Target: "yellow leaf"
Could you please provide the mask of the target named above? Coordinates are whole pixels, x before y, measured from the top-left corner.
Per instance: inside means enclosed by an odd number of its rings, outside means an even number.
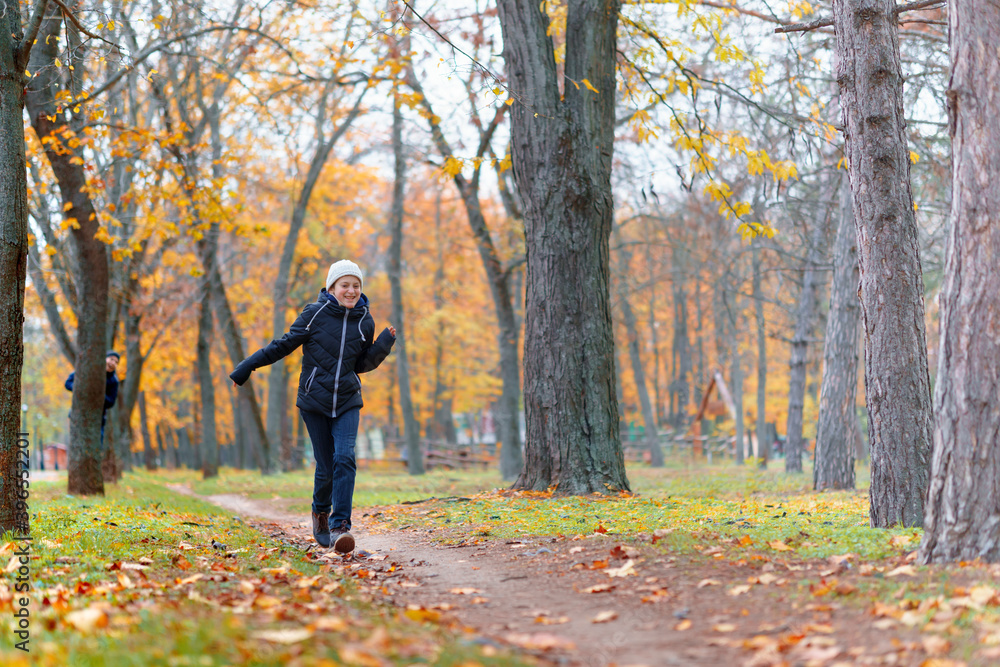
[[[462,161],[452,156],[448,156],[442,168],[447,175],[454,177],[461,173],[463,166]]]
[[[599,91],[590,83],[588,79],[584,78],[582,82],[587,89],[595,93],[595,94],[599,94]]]
[[[768,543],[771,548],[777,551],[789,551],[794,550],[786,544],[780,540],[776,540]]]
[[[915,152],[910,150],[909,155],[912,164],[916,164],[919,160],[919,155]]]
[[[61,67],[62,65],[61,61],[57,56],[54,61],[56,67]]]

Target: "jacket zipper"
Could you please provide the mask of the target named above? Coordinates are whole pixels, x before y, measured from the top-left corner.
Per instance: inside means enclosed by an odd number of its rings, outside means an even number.
[[[305,389],[305,394],[303,395],[308,395],[309,391],[311,390],[311,386],[313,382],[318,369],[318,367],[314,367],[307,381]]]
[[[349,314],[350,310],[345,309],[344,319],[343,320],[341,344],[335,376],[335,383],[333,393],[333,397],[331,417],[336,418],[336,410],[338,395],[340,375],[342,366],[343,357],[346,341],[346,334]]]

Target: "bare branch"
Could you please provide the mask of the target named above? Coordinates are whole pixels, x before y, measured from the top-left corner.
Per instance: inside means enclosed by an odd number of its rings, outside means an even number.
[[[83,34],[89,37],[106,43],[113,47],[118,48],[119,45],[100,36],[88,30],[83,26],[70,8],[60,0],[52,0],[53,3],[60,7],[64,16]]]
[[[17,48],[17,67],[18,71],[24,71],[27,65],[32,47],[33,47],[47,8],[48,0],[37,0],[28,24],[25,34]]]
[[[811,22],[786,25],[775,29],[775,33],[806,32],[825,27],[833,26],[835,21],[831,18],[822,18]],[[897,16],[901,13],[908,11],[912,11],[936,8],[945,5],[945,0],[916,0],[918,1],[902,4],[896,6],[895,13]]]

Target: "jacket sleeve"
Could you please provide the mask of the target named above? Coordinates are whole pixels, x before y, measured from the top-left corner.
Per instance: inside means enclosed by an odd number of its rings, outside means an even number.
[[[106,385],[106,392],[104,409],[107,410],[114,406],[117,397],[119,386],[119,382],[116,376],[112,375],[108,378]]]
[[[75,372],[71,372],[66,381],[64,387],[69,391],[73,391],[75,375]]]
[[[263,366],[272,364],[290,354],[307,340],[310,334],[307,328],[311,318],[315,313],[315,306],[311,303],[302,312],[292,325],[289,331],[279,340],[273,340],[265,347],[259,350],[239,364],[229,377],[237,384],[241,386],[249,379],[251,372]]]
[[[356,361],[354,369],[356,373],[364,373],[372,371],[378,367],[390,353],[396,338],[386,328],[381,333],[377,339],[359,355]]]

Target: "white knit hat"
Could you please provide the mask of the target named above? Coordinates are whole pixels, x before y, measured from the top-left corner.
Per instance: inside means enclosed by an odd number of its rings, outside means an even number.
[[[333,263],[330,267],[326,281],[326,288],[329,291],[339,278],[349,275],[357,277],[361,283],[362,290],[364,278],[362,270],[358,265],[348,259],[343,259]]]

